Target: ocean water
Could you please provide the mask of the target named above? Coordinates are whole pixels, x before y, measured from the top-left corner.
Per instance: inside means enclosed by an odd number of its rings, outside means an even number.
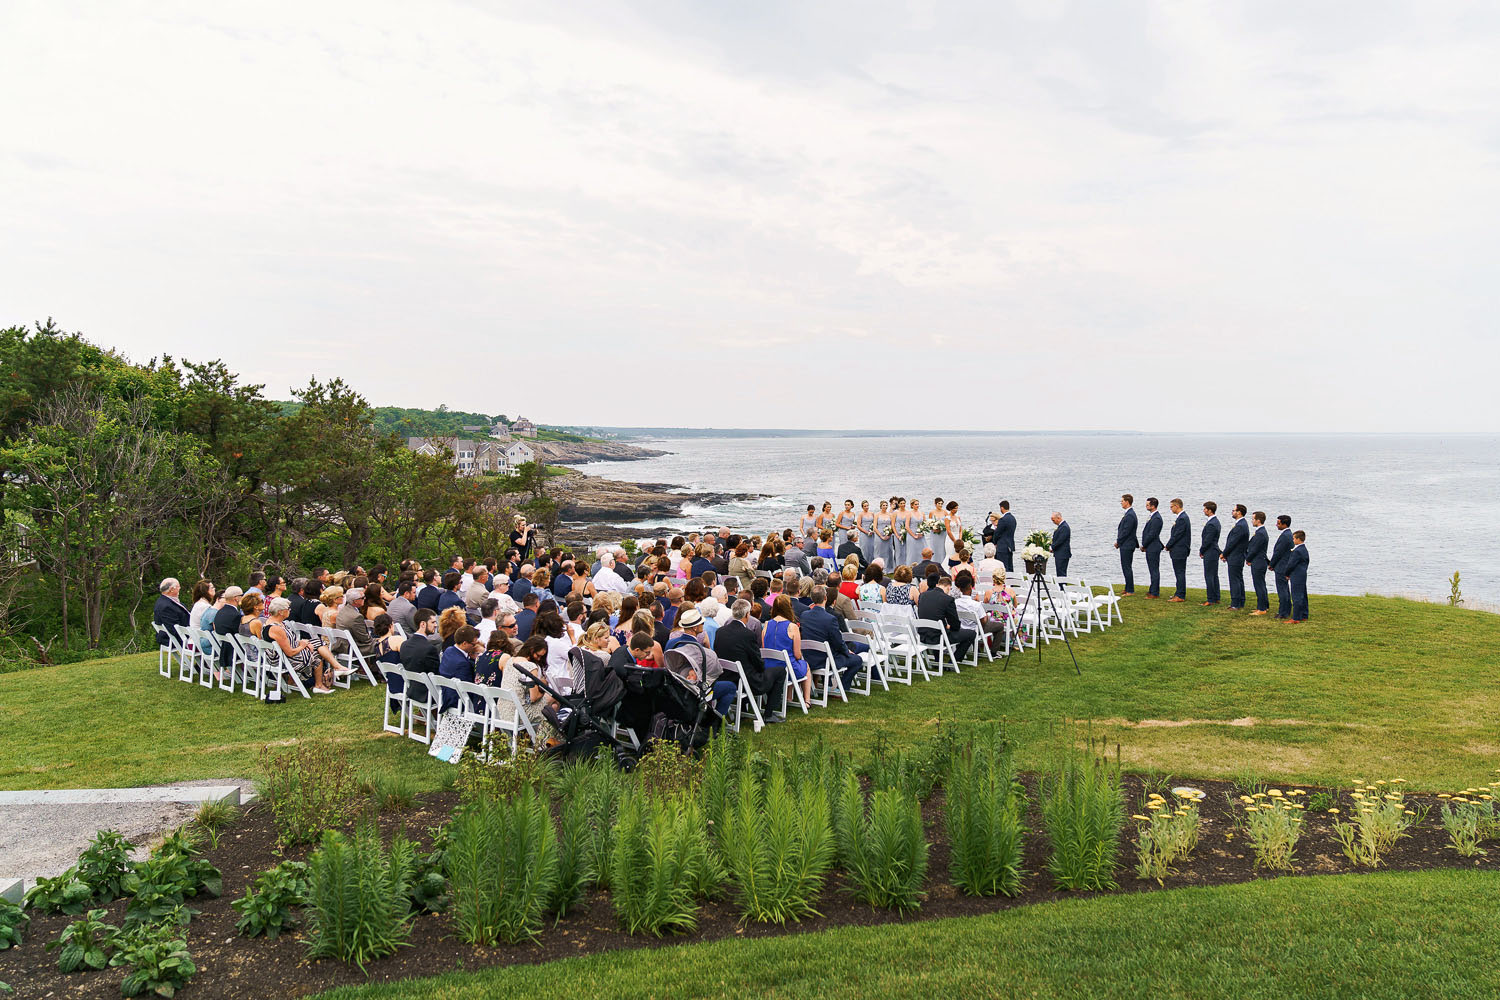
[[[669,454],[633,462],[593,463],[580,467],[588,473],[620,480],[673,483],[685,491],[756,493],[766,498],[706,507],[690,506],[680,520],[665,527],[688,529],[724,523],[754,531],[793,526],[808,502],[871,499],[873,508],[890,495],[922,498],[926,511],[934,495],[959,502],[965,524],[976,527],[1005,498],[1018,520],[1018,540],[1034,528],[1050,529],[1050,511],[1060,510],[1073,528],[1073,573],[1121,575],[1114,543],[1119,494],[1130,491],[1143,518],[1145,497],[1158,496],[1165,518],[1169,499],[1181,496],[1193,523],[1194,554],[1188,564],[1189,586],[1202,587],[1201,563],[1195,556],[1204,500],[1215,500],[1226,533],[1235,502],[1266,513],[1274,542],[1274,517],[1286,513],[1306,533],[1310,557],[1309,587],[1314,593],[1418,595],[1445,599],[1452,572],[1461,572],[1463,592],[1473,603],[1500,604],[1500,437],[1489,435],[1357,435],[1029,434],[1021,435],[794,437],[649,439],[638,442]],[[1136,556],[1137,585],[1145,578],[1144,558]],[[1164,575],[1170,583],[1170,564],[1163,558]]]

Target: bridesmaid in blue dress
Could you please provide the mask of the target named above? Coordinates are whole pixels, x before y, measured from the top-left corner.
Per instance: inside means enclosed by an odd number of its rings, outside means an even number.
[[[832,531],[834,527],[834,516],[832,510],[832,505],[830,501],[824,501],[821,510],[815,520],[815,533],[813,537],[813,546],[807,550],[809,555],[816,555],[817,544],[824,530]]]
[[[894,571],[894,567],[903,564],[905,560],[906,534],[906,503],[904,498],[898,497],[892,497],[892,565],[886,567],[886,572],[888,576]]]
[[[844,502],[844,509],[839,513],[836,524],[838,530],[835,536],[835,546],[840,547],[854,536],[857,520],[854,509],[854,502],[851,498]]]
[[[815,505],[809,504],[805,513],[799,520],[798,532],[803,538],[803,549],[809,556],[815,553],[817,536],[817,518]]]
[[[861,502],[861,508],[857,521],[858,542],[863,562],[867,565],[875,558],[876,550],[874,531],[875,515],[871,513],[869,501],[865,500]]]
[[[878,513],[875,517],[874,524],[875,539],[874,543],[875,557],[881,560],[882,566],[888,569],[893,568],[894,560],[893,529],[893,518],[889,510],[889,501],[881,500]]]
[[[921,508],[921,501],[913,499],[909,506],[906,520],[907,538],[905,556],[903,560],[904,564],[914,566],[921,561],[921,551],[925,544],[924,535],[921,524],[924,519]]]

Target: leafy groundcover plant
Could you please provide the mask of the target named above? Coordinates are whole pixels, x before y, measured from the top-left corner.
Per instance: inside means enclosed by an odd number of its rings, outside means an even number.
[[[260,784],[261,795],[271,808],[281,843],[288,846],[315,842],[325,830],[338,827],[350,816],[359,783],[345,753],[325,741],[312,741],[287,747],[265,747],[261,753],[261,763],[264,776]]]
[[[197,971],[184,940],[179,935],[177,928],[169,924],[141,926],[132,931],[122,931],[117,939],[118,947],[109,964],[116,966],[126,966],[129,970],[121,984],[123,996],[132,997],[148,992],[167,998],[173,997]]]
[[[47,943],[47,951],[59,951],[58,966],[61,971],[67,973],[82,969],[102,969],[110,964],[110,957],[116,945],[119,928],[104,921],[106,911],[101,908],[88,911],[82,918],[68,925],[57,940]]]
[[[539,934],[544,910],[558,883],[558,845],[547,796],[527,784],[511,799],[482,799],[463,806],[450,824],[444,862],[452,890],[452,917],[460,938],[472,944],[514,943]]]
[[[945,781],[945,820],[950,841],[949,875],[953,884],[969,895],[1018,895],[1023,875],[1024,794],[1014,772],[1010,749],[994,735],[972,741],[954,757]]]
[[[30,922],[30,916],[18,905],[6,899],[0,899],[0,951],[21,944],[23,934]]]
[[[1179,859],[1188,855],[1197,845],[1200,826],[1199,803],[1205,795],[1200,791],[1192,792],[1182,789],[1173,793],[1175,803],[1156,791],[1150,794],[1145,805],[1145,813],[1131,816],[1137,823],[1137,873],[1139,877],[1153,879],[1161,883],[1166,875],[1176,870],[1171,866]]]
[[[310,888],[306,864],[288,860],[257,876],[244,896],[232,902],[232,906],[241,916],[235,927],[240,934],[251,937],[262,935],[274,939],[284,930],[295,927],[296,921],[291,908],[305,906]]]
[[[840,804],[839,852],[854,889],[855,897],[872,905],[907,912],[920,908],[921,888],[926,875],[929,846],[924,836],[920,805],[912,796],[896,789],[876,789],[872,794],[868,809],[857,776],[851,771],[846,774]]]
[[[1244,822],[1255,857],[1255,867],[1286,871],[1294,869],[1295,851],[1303,829],[1306,805],[1297,799],[1306,793],[1296,788],[1285,795],[1278,789],[1273,789],[1239,797],[1244,809]],[[1330,807],[1329,811],[1337,815],[1337,810]]]
[[[351,838],[330,830],[308,860],[310,957],[332,957],[364,968],[366,962],[391,954],[407,941],[410,909],[409,889],[415,854],[412,843],[399,833],[393,837],[388,853],[373,825],[365,824]]]
[[[1043,815],[1052,845],[1049,867],[1058,888],[1078,890],[1115,889],[1120,837],[1125,818],[1118,751],[1113,762],[1106,757],[1104,744],[1086,738],[1081,744],[1075,737],[1062,742],[1049,771],[1040,780]]]
[[[1352,821],[1334,823],[1334,831],[1343,852],[1354,864],[1369,867],[1379,867],[1382,858],[1399,840],[1407,835],[1406,831],[1425,816],[1427,808],[1416,810],[1408,806],[1399,787],[1405,779],[1395,779],[1391,781],[1381,780],[1368,785],[1356,780],[1351,796],[1353,803]]]

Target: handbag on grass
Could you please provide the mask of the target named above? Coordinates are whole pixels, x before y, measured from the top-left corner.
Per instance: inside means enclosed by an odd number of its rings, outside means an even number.
[[[429,754],[449,763],[458,763],[473,732],[475,723],[463,719],[459,713],[454,712],[440,716],[431,744]]]

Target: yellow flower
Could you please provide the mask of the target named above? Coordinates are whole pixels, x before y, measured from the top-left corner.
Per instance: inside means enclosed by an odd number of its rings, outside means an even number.
[[[1452,797],[1450,794],[1445,793],[1441,793],[1436,796],[1440,799],[1448,799]]]
[[[1330,814],[1336,815],[1340,813],[1340,810],[1336,808],[1330,808],[1326,811]]]
[[[1392,783],[1406,783],[1406,779],[1402,778],[1398,778],[1396,779],[1392,779]]]
[[[1278,789],[1271,789],[1268,794],[1272,797],[1279,798],[1283,797],[1283,793]]]
[[[1377,780],[1376,783],[1378,785],[1382,785],[1387,784],[1387,781],[1383,780]]]
[[[1245,803],[1252,803],[1255,801],[1251,796],[1245,795],[1240,796],[1240,800]]]
[[[1139,815],[1132,815],[1132,819],[1149,822],[1150,818],[1149,816]]]
[[[1409,815],[1415,815],[1414,811],[1410,809],[1403,810],[1404,814]]]

